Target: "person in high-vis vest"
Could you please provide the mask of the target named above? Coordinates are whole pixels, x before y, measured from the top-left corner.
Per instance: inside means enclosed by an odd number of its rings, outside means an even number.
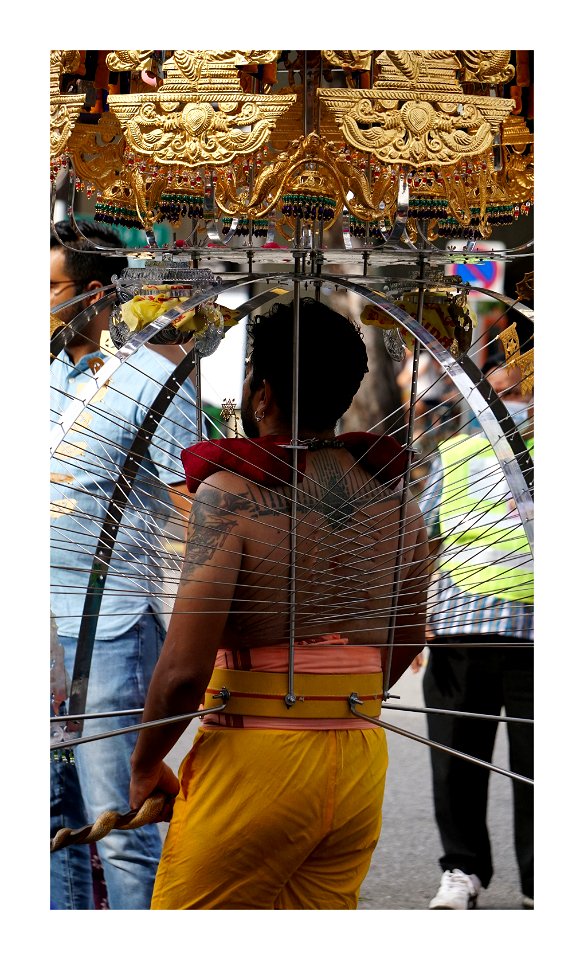
[[[442,490],[439,511],[439,521],[442,544],[440,569],[448,572],[453,581],[465,592],[533,604],[533,561],[529,543],[503,473],[493,449],[484,437],[459,434],[439,445],[443,473]],[[534,444],[528,439],[526,446],[531,450]]]
[[[497,457],[482,433],[463,432],[441,443],[420,503],[431,537],[441,544],[429,593],[428,637],[430,652],[423,680],[426,707],[441,709],[533,719],[533,558],[521,520]],[[430,901],[430,909],[468,909],[475,906],[480,892],[488,887],[494,871],[486,819],[489,770],[436,749],[431,749],[435,816],[444,852],[439,862],[444,873],[436,896]],[[428,714],[429,738],[490,763],[498,725],[497,721]],[[524,908],[533,908],[533,786],[513,780],[514,838]],[[501,395],[525,440],[527,448],[532,452],[531,401],[521,394],[518,372],[496,365],[485,372],[493,388]],[[533,778],[533,725],[509,722],[506,726],[512,771]],[[509,645],[525,642],[525,649]]]

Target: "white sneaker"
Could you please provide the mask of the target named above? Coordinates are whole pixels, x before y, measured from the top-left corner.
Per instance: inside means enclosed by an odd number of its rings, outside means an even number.
[[[430,902],[429,909],[471,909],[475,907],[478,895],[482,888],[479,879],[476,875],[469,875],[458,869],[451,871],[445,871],[437,894]]]

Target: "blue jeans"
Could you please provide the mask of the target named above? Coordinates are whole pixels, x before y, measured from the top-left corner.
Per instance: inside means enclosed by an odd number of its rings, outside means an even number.
[[[75,765],[51,760],[51,837],[62,826],[78,827],[93,822],[104,810],[115,810],[122,813],[129,809],[130,758],[138,735],[127,733],[74,747]],[[164,633],[157,618],[148,611],[128,632],[114,639],[95,640],[89,680],[86,713],[143,708],[148,685],[164,641]],[[159,827],[153,824],[129,831],[113,831],[96,844],[104,869],[110,909],[149,909],[153,885],[161,850]],[[70,846],[51,854],[51,902],[54,909],[93,909],[92,880],[88,846]],[[131,717],[117,717],[84,722],[83,736],[131,725],[141,721],[138,715]],[[77,638],[59,636],[59,640],[64,647],[66,669],[72,677]]]

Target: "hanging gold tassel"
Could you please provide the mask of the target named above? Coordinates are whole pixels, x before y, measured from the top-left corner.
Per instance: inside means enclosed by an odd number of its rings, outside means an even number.
[[[513,366],[520,353],[520,346],[519,339],[516,328],[516,321],[498,335],[498,339],[502,342],[505,352],[505,357],[508,366]]]
[[[520,345],[515,322],[499,334],[498,339],[502,342],[505,352],[506,366],[510,368],[513,367],[519,367],[521,374],[521,390],[522,394],[532,394],[534,386],[534,349],[532,348],[523,354],[520,351]]]

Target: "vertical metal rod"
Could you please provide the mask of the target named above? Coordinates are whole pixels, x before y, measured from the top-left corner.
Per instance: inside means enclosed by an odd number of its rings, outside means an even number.
[[[195,361],[194,369],[195,373],[196,407],[196,437],[197,441],[203,440],[203,416],[201,390],[201,356],[197,348],[195,347],[194,355]]]
[[[323,225],[321,220],[320,227],[320,247],[317,252],[313,254],[312,270],[314,275],[320,277],[322,270],[323,257],[322,248],[322,233]],[[315,296],[315,300],[320,303],[321,299],[321,283],[317,280],[314,284]]]
[[[316,122],[315,126],[316,132],[320,137],[321,129],[321,106],[320,99],[317,98],[315,99],[316,107]],[[318,84],[319,88],[323,88],[323,59],[322,54],[319,59],[319,82]]]
[[[302,235],[302,227],[300,217],[297,216],[295,222],[295,245],[296,251],[300,246]],[[298,258],[299,254],[294,253],[295,269],[295,274],[299,274],[299,263]]]
[[[405,535],[405,523],[409,485],[413,452],[412,448],[416,401],[420,348],[420,341],[416,339],[413,353],[412,380],[408,418],[406,448],[406,467],[400,504],[398,544],[396,556],[393,591],[393,602],[388,630],[388,644],[389,648],[386,660],[383,689],[385,698],[389,693],[389,682],[400,589],[400,575],[403,562],[403,554]],[[422,324],[424,301],[424,285],[422,281],[418,288],[417,323]],[[423,253],[420,257],[420,280],[423,281],[425,263]]]
[[[304,136],[306,137],[308,133],[308,82],[307,71],[308,67],[307,60],[307,51],[304,51]]]
[[[290,599],[289,608],[289,646],[288,691],[285,701],[287,707],[292,707],[296,701],[294,690],[294,657],[296,602],[296,570],[298,483],[298,401],[299,387],[300,281],[298,276],[299,266],[299,255],[295,254],[295,271],[293,305],[293,354],[292,358],[293,368],[292,391],[292,431],[291,435],[292,457],[292,487],[290,509],[290,570],[289,577],[290,581],[289,592]]]
[[[256,170],[256,158],[253,154],[250,159],[248,177],[248,197],[252,196]],[[248,231],[249,229],[247,244],[249,247],[253,247],[253,217],[250,216],[248,220]]]
[[[372,156],[368,155],[367,160],[367,164],[366,175],[368,183],[369,189],[369,194],[371,197],[371,182],[372,178],[371,163],[371,157]],[[366,247],[368,247],[370,243],[370,224],[368,220],[365,224],[365,235],[364,242]]]

